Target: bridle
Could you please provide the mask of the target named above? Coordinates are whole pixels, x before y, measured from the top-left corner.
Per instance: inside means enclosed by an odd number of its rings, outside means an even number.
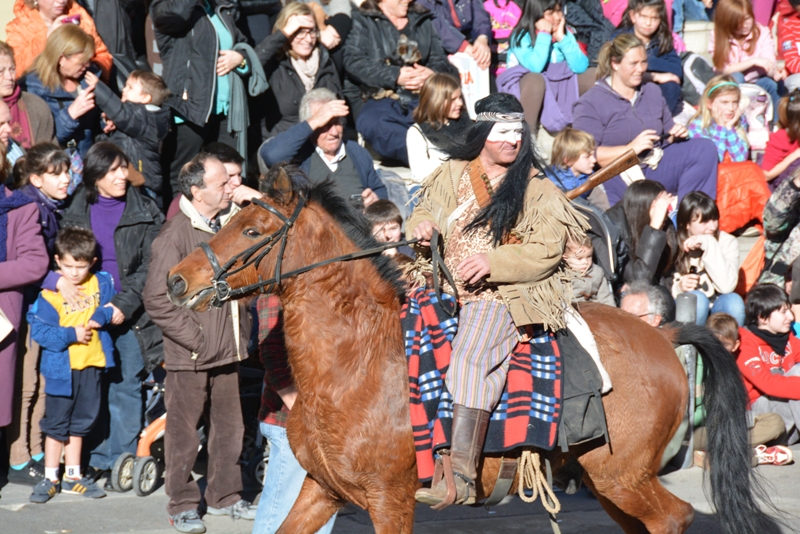
[[[209,305],[220,308],[226,301],[256,291],[263,293],[280,287],[282,280],[302,274],[316,268],[338,262],[349,261],[379,254],[389,249],[417,243],[419,239],[406,240],[391,243],[331,258],[284,273],[282,273],[282,263],[289,232],[296,222],[307,201],[303,193],[298,193],[298,201],[291,216],[287,217],[270,205],[259,199],[253,198],[251,202],[280,219],[283,224],[278,230],[241,252],[232,257],[224,264],[220,264],[219,260],[207,242],[202,242],[198,245],[204,252],[214,272],[211,281],[214,294]],[[239,273],[252,265],[257,270],[264,257],[277,245],[279,245],[274,277],[264,280],[258,274],[258,282],[234,290],[227,281],[228,277]],[[440,295],[438,270],[447,279],[454,290],[456,286],[439,253],[439,233],[435,230],[431,242],[435,291]],[[241,266],[233,268],[241,260]],[[454,305],[451,315],[456,314]]]
[[[251,202],[279,218],[284,223],[278,230],[245,250],[233,256],[223,266],[219,263],[218,259],[207,242],[201,242],[198,246],[202,249],[210,263],[214,272],[210,282],[215,293],[210,304],[215,307],[221,307],[224,302],[255,290],[260,290],[263,294],[268,286],[278,286],[283,278],[300,273],[288,273],[282,276],[281,268],[289,231],[294,225],[306,201],[304,194],[299,194],[297,203],[291,216],[287,217],[270,205],[259,199],[253,198]],[[280,245],[275,270],[275,275],[270,280],[262,280],[260,274],[258,283],[233,290],[227,281],[228,277],[236,274],[253,265],[257,270],[262,259],[272,251],[277,241]],[[243,264],[233,270],[233,266],[240,260]]]

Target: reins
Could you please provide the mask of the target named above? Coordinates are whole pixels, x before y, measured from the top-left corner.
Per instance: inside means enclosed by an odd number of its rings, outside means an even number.
[[[198,245],[204,252],[214,271],[211,282],[214,293],[210,304],[215,307],[219,307],[226,301],[256,291],[267,292],[267,288],[275,288],[280,286],[282,280],[294,277],[320,267],[339,262],[350,261],[376,255],[390,249],[418,243],[421,239],[414,239],[388,243],[379,246],[334,257],[284,273],[280,272],[290,229],[294,226],[300,213],[306,202],[305,196],[298,193],[298,201],[291,217],[287,217],[270,205],[259,199],[251,200],[254,204],[279,218],[284,223],[280,229],[243,251],[232,257],[222,265],[207,242],[202,242]],[[257,269],[263,259],[274,247],[278,239],[280,244],[273,278],[262,280],[260,274],[258,282],[234,290],[227,281],[227,278],[240,272],[252,265]],[[440,271],[455,291],[456,287],[451,274],[446,267],[439,251],[439,232],[434,230],[431,242],[434,287],[438,298],[442,302],[438,275]],[[451,316],[455,315],[457,307],[454,303],[452,310],[445,309]],[[242,265],[233,268],[240,260]]]

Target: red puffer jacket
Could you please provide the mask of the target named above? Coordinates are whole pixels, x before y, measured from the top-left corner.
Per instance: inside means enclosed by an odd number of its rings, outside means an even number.
[[[760,225],[763,221],[763,211],[770,194],[762,169],[755,163],[751,161],[739,162],[731,162],[726,152],[725,161],[719,164],[717,182],[717,197],[716,201],[720,214],[720,230],[731,233],[747,225],[751,220],[756,220]]]

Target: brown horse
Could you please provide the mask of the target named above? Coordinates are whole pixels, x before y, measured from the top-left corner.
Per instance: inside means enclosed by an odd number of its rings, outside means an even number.
[[[237,297],[262,287],[279,291],[284,311],[284,331],[291,367],[299,394],[288,421],[287,433],[297,460],[310,473],[279,533],[313,533],[348,501],[368,510],[377,533],[412,532],[418,482],[409,409],[408,371],[399,319],[402,295],[397,272],[384,256],[327,264],[299,274],[290,272],[325,260],[375,246],[367,221],[333,193],[330,183],[307,190],[294,186],[281,171],[264,201],[249,205],[210,241],[206,250],[196,250],[170,271],[166,284],[172,301],[201,311],[218,299]],[[745,417],[746,396],[734,360],[707,330],[695,326],[657,330],[621,310],[599,305],[585,305],[580,310],[594,332],[603,359],[615,388],[603,398],[611,445],[586,445],[570,449],[585,470],[584,480],[607,511],[626,532],[681,533],[687,529],[694,517],[693,508],[667,491],[657,477],[663,452],[687,409],[688,389],[686,376],[675,354],[673,343],[694,343],[706,360],[705,395],[708,413],[709,447],[713,499],[726,533],[774,532],[776,527],[755,503],[750,482],[750,454]],[[479,466],[478,499],[490,495],[500,464],[499,458],[485,457]],[[554,466],[562,465],[567,456],[549,452]]]

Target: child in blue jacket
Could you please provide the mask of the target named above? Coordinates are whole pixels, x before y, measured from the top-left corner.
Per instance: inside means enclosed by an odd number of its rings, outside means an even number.
[[[82,228],[68,227],[60,232],[55,241],[55,260],[61,275],[80,288],[85,296],[80,307],[72,307],[60,293],[43,289],[27,315],[32,338],[42,347],[41,372],[45,379],[45,415],[40,424],[45,437],[45,477],[34,488],[29,501],[43,504],[61,491],[96,498],[104,497],[105,493],[94,481],[81,475],[80,462],[83,437],[89,434],[97,419],[101,403],[101,377],[104,369],[114,365],[112,338],[104,327],[112,322],[113,311],[109,304],[115,293],[112,277],[106,272],[90,273],[96,259],[96,240],[91,231]],[[66,469],[62,482],[58,476],[63,445]]]
[[[551,168],[547,170],[546,174],[555,184],[560,189],[565,192],[575,189],[584,183],[593,172],[596,162],[595,151],[596,147],[594,138],[588,133],[567,126],[554,138],[551,156]],[[588,196],[588,192],[583,195],[584,199]]]

